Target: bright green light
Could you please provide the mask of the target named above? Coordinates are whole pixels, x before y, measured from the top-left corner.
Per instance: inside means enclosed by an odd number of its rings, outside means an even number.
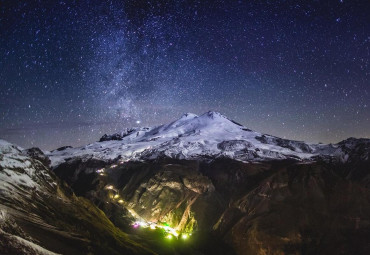
[[[166,238],[171,239],[173,238],[173,235],[170,234],[166,236]]]
[[[186,234],[182,234],[182,239],[187,239],[188,237],[188,235]]]

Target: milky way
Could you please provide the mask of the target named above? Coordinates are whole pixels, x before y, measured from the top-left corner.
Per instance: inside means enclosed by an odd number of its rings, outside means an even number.
[[[121,130],[126,127],[159,125],[174,120],[186,112],[202,113],[209,110],[218,111],[254,130],[286,138],[316,142],[337,142],[348,137],[370,137],[370,67],[370,28],[369,1],[143,1],[12,1],[0,1],[0,137],[25,147],[38,146],[44,149],[53,149],[63,145],[80,145],[96,141],[101,135]]]

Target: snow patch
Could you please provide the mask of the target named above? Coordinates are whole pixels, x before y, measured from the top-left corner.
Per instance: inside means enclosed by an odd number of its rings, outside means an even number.
[[[299,141],[294,141],[262,134],[251,130],[217,112],[210,111],[199,116],[189,113],[185,114],[179,119],[167,124],[154,127],[127,129],[120,133],[109,136],[101,142],[97,142],[77,148],[68,148],[62,151],[45,152],[50,158],[54,167],[72,158],[77,157],[83,158],[88,157],[103,160],[112,160],[120,157],[122,161],[151,159],[164,155],[175,158],[192,159],[207,157],[218,157],[222,156],[244,161],[259,161],[275,159],[287,159],[306,160],[319,155],[328,155],[343,154],[342,150],[335,145],[317,144],[311,144]]]

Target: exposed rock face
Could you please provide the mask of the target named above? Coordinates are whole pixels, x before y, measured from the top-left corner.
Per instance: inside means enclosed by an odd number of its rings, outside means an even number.
[[[186,114],[179,119],[168,124],[150,128],[132,128],[111,136],[105,135],[101,141],[77,148],[65,147],[45,154],[50,157],[54,173],[60,178],[61,182],[47,169],[48,159],[37,149],[22,151],[15,146],[0,141],[0,204],[6,207],[7,211],[16,210],[12,214],[21,229],[2,229],[1,236],[13,244],[12,234],[31,242],[37,239],[43,247],[49,248],[45,236],[50,235],[63,239],[53,246],[70,250],[49,250],[76,255],[76,247],[82,247],[82,253],[93,251],[98,254],[124,252],[130,254],[149,252],[131,241],[130,237],[161,254],[298,254],[367,254],[370,246],[370,139],[348,139],[337,144],[314,144],[284,139],[252,131],[215,112],[209,112],[200,116]],[[133,235],[127,236],[122,231],[130,231],[128,226],[135,220],[167,224],[179,231],[192,232],[193,243],[188,243],[187,247],[163,248],[154,239],[146,240],[147,236]],[[27,221],[50,228],[40,239],[38,235],[31,236],[27,233],[38,233]],[[18,244],[23,250],[25,241]],[[73,243],[64,247],[62,243]]]
[[[253,144],[247,141],[243,140],[225,140],[227,141],[220,142],[217,146],[220,150],[227,151],[241,151],[239,150],[254,148]]]
[[[133,210],[141,217],[148,221],[159,222],[166,222],[180,230],[187,230],[190,232],[197,229],[201,224],[203,230],[207,229],[210,230],[217,219],[217,215],[221,214],[222,203],[219,199],[212,182],[198,170],[198,163],[194,161],[178,161],[170,159],[152,161],[147,163],[139,162],[129,162],[116,166],[116,164],[105,166],[105,172],[106,176],[101,176],[90,168],[95,165],[95,170],[101,169],[101,164],[94,160],[89,163],[76,160],[73,162],[62,164],[54,170],[56,173],[73,187],[78,187],[76,192],[90,199],[108,214],[112,216],[112,220],[117,223],[113,218],[117,218],[111,208],[107,208],[107,201],[111,201],[110,197],[117,193],[124,200],[124,204],[128,209]],[[76,178],[76,173],[70,170],[74,168],[78,172],[77,177],[91,180],[85,183],[78,178]],[[123,209],[115,211],[117,215],[127,214],[128,212]],[[103,187],[114,186],[114,191],[109,191]],[[203,212],[204,208],[209,208],[209,211]],[[89,169],[85,171],[80,172],[81,169]],[[87,168],[86,164],[91,166]],[[217,214],[212,215],[215,211]],[[198,219],[208,218],[205,220]],[[89,185],[92,183],[96,185]]]
[[[290,150],[294,151],[298,151],[306,153],[312,153],[314,150],[307,144],[303,142],[298,141],[294,141],[277,137],[276,137],[264,135],[260,136],[257,136],[256,139],[265,144],[275,144],[284,148],[290,149]]]
[[[32,148],[28,149],[27,149],[23,151],[26,155],[34,159],[38,160],[43,164],[46,166],[50,166],[51,161],[50,160],[39,148],[35,147]]]
[[[143,128],[126,128],[123,132],[110,135],[105,134],[100,138],[99,142],[110,141],[119,140],[117,141],[123,140],[123,138],[136,133],[137,135],[140,133],[148,131],[150,129],[145,127]]]
[[[340,147],[345,153],[345,157],[348,157],[348,162],[350,163],[356,161],[369,161],[370,159],[370,139],[363,139],[349,138],[339,143]]]
[[[120,191],[129,208],[134,209],[140,216],[151,221],[166,222],[178,229],[193,231],[197,226],[203,230],[210,229],[212,223],[205,225],[199,219],[209,214],[209,219],[216,220],[217,215],[211,215],[221,208],[221,203],[217,203],[217,195],[211,181],[205,176],[197,170],[196,162],[176,162],[163,160],[162,162],[151,162],[147,164],[128,164],[122,168],[111,170],[121,173],[113,173],[118,176],[116,186]],[[209,207],[210,211],[205,212],[197,209],[197,206],[206,208]]]
[[[357,254],[366,254],[370,247],[367,241],[370,236],[370,190],[366,187],[367,181],[359,177],[367,178],[365,174],[357,175],[353,173],[369,173],[369,160],[360,164],[344,163],[328,163],[324,161],[302,163],[291,160],[256,163],[245,163],[225,158],[207,162],[163,158],[146,162],[114,162],[113,167],[105,166],[105,176],[100,178],[96,172],[94,180],[102,186],[113,185],[126,207],[147,221],[166,222],[178,229],[186,231],[212,233],[232,247],[237,254],[349,254],[353,251]],[[109,195],[104,189],[89,186],[94,202],[107,200]],[[63,172],[61,168],[56,168],[57,172]]]
[[[281,167],[262,181],[250,191],[234,201],[221,217],[219,221],[214,227],[215,231],[231,244],[239,254],[365,254],[370,245],[366,241],[370,236],[370,202],[370,191],[359,184],[347,180],[337,172],[335,167],[319,163],[306,165],[293,165]]]
[[[99,142],[107,141],[116,140],[122,140],[123,138],[120,134],[116,134],[110,135],[105,134],[100,138]]]
[[[67,149],[74,148],[71,146],[63,146],[61,147],[56,149],[55,151],[63,151]]]
[[[23,152],[19,148],[0,139],[0,254],[52,254],[56,253],[67,254],[120,254],[124,253],[129,254],[152,254],[149,250],[131,240],[126,234],[112,224],[103,212],[86,199],[75,196],[69,187],[60,182],[57,178],[41,161],[47,162],[38,149],[33,149]]]

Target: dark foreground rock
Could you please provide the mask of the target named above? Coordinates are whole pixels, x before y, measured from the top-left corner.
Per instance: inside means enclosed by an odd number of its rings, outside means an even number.
[[[25,153],[15,146],[2,142],[0,146],[0,254],[123,254],[154,254],[143,243],[139,244],[131,239],[128,235],[114,225],[107,217],[104,212],[99,209],[91,202],[85,198],[76,196],[68,186],[57,178],[42,162],[47,162],[38,149],[29,150]]]
[[[218,159],[210,161],[194,161],[163,158],[145,162],[115,162],[102,167],[101,162],[94,168],[104,173],[93,171],[94,163],[87,161],[72,161],[59,165],[54,171],[73,187],[78,186],[78,192],[98,205],[110,218],[115,223],[124,228],[125,223],[116,215],[126,215],[129,222],[131,215],[128,211],[132,211],[147,221],[158,222],[166,222],[180,231],[196,233],[202,241],[197,243],[195,249],[204,254],[214,254],[209,247],[216,240],[219,245],[226,248],[221,254],[278,254],[367,254],[370,244],[370,191],[368,187],[370,168],[370,162],[357,157],[346,163],[330,163],[324,160],[301,162],[290,160],[259,163],[244,163],[229,159]],[[78,178],[69,178],[76,175],[73,169],[78,169]],[[85,186],[80,178],[90,181]]]

